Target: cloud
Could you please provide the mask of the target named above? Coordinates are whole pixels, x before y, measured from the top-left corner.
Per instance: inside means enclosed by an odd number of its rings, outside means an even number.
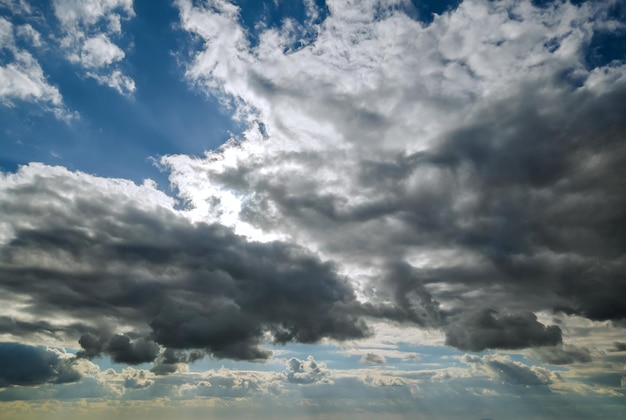
[[[316,362],[312,356],[308,356],[307,360],[302,360],[295,358],[289,359],[286,363],[286,368],[283,374],[287,382],[297,384],[330,383],[332,383],[330,376],[330,372],[324,363]]]
[[[107,66],[124,58],[124,52],[118,47],[111,42],[107,36],[103,34],[98,34],[100,35],[85,40],[82,46],[80,58],[81,64],[86,67],[90,68]]]
[[[202,351],[196,350],[187,352],[168,348],[163,351],[154,362],[151,372],[155,373],[157,375],[166,375],[168,374],[186,370],[187,364],[202,359],[206,354]]]
[[[272,372],[255,372],[231,370],[224,368],[217,370],[210,370],[199,375],[195,374],[182,375],[177,378],[172,378],[181,381],[177,391],[184,396],[214,397],[222,399],[236,399],[240,401],[249,398],[267,396],[271,388],[275,387],[278,378],[276,373]]]
[[[610,350],[617,352],[626,351],[626,343],[622,342],[614,342],[614,349]]]
[[[124,73],[120,65],[125,56],[123,49],[112,40],[121,39],[122,31],[121,22],[135,17],[132,0],[91,0],[85,1],[63,0],[55,0],[53,3],[54,13],[61,26],[64,36],[61,41],[61,45],[68,59],[86,70],[85,75],[94,79],[99,83],[110,87],[125,95],[132,94],[136,87],[133,79]]]
[[[495,355],[490,355],[481,357],[465,355],[460,360],[492,378],[501,381],[506,384],[532,386],[547,385],[560,380],[560,376],[556,373],[542,367],[530,366],[511,360],[507,357]]]
[[[561,346],[545,347],[539,347],[532,349],[531,354],[534,357],[546,363],[559,365],[577,363],[589,363],[592,359],[589,349],[582,347],[577,347],[573,345],[559,345]]]
[[[0,48],[8,57],[3,65],[0,65],[0,102],[6,106],[14,106],[14,101],[22,101],[40,103],[49,111],[53,113],[60,119],[70,119],[73,115],[64,107],[62,96],[57,87],[49,83],[38,60],[29,51],[18,47],[15,41],[15,36],[30,36],[34,44],[38,43],[39,35],[30,25],[23,25],[15,28],[13,24],[4,18],[0,17]]]
[[[136,87],[133,79],[129,77],[124,75],[121,71],[116,69],[112,73],[103,75],[92,72],[88,72],[87,75],[92,78],[96,80],[100,84],[105,85],[116,90],[121,94],[125,95],[134,92]]]
[[[43,44],[41,38],[41,34],[29,24],[24,24],[17,27],[15,31],[18,36],[23,38],[30,42],[34,47],[41,47]]]
[[[155,382],[150,373],[144,370],[137,370],[126,368],[128,369],[124,369],[123,374],[125,374],[124,387],[130,389],[141,389],[146,388],[152,386]]]
[[[6,343],[0,343],[0,389],[15,385],[22,386],[31,386],[49,383],[62,383],[75,382],[80,379],[80,374],[73,369],[71,359],[66,357],[60,352],[41,347],[35,347],[17,343]]]
[[[87,333],[82,335],[78,341],[83,349],[77,353],[77,357],[83,357],[91,359],[100,356],[104,353],[110,355],[113,361],[117,363],[124,363],[134,365],[152,362],[157,357],[160,347],[154,342],[144,338],[133,340],[129,337],[125,335],[119,334],[108,336],[104,334],[97,335],[92,333]]]
[[[7,294],[27,303],[23,310],[14,309],[23,316],[36,316],[44,322],[61,314],[70,319],[73,331],[80,332],[81,355],[90,358],[106,352],[117,362],[134,364],[153,361],[158,353],[158,345],[178,350],[201,349],[216,357],[248,360],[267,358],[270,353],[258,346],[269,337],[279,343],[295,342],[314,343],[325,337],[342,340],[363,337],[369,332],[355,310],[359,306],[351,286],[337,275],[332,264],[324,262],[306,250],[283,242],[255,243],[233,234],[230,229],[216,224],[192,223],[172,208],[172,200],[146,183],[140,187],[128,181],[103,179],[58,168],[32,164],[0,179],[0,204],[4,210],[0,231],[4,233],[0,255],[1,287]]]
[[[0,7],[8,10],[12,13],[16,15],[24,15],[31,14],[32,10],[29,3],[25,0],[0,0]]]
[[[165,156],[161,162],[171,169],[171,180],[191,209],[193,220],[217,221],[251,237],[291,241],[311,249],[330,260],[353,281],[367,316],[446,331],[448,344],[468,350],[558,345],[562,340],[560,327],[538,322],[537,312],[559,312],[600,321],[624,319],[624,272],[624,198],[621,186],[626,155],[624,146],[626,82],[623,62],[595,68],[583,59],[594,35],[624,26],[611,16],[609,4],[557,2],[545,8],[528,1],[467,0],[426,25],[409,17],[401,7],[383,7],[381,2],[361,2],[358,7],[330,0],[326,19],[304,23],[307,38],[287,25],[259,30],[258,44],[249,42],[236,5],[222,0],[206,5],[178,0],[182,28],[205,41],[188,63],[186,76],[193,85],[232,104],[249,129],[218,150],[207,152],[205,157]]]
[[[459,321],[448,326],[446,332],[446,344],[453,346],[462,350],[479,351],[492,348],[517,349],[533,346],[540,346],[560,344],[562,340],[560,327],[554,325],[547,327],[539,322],[534,314],[530,313],[500,315],[492,310],[483,310],[472,314],[467,314]]]
[[[386,360],[384,356],[374,353],[367,353],[361,357],[360,362],[364,364],[385,364]]]

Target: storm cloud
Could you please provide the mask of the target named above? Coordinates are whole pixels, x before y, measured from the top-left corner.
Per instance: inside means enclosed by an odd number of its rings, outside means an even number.
[[[12,385],[31,386],[49,383],[58,384],[78,381],[82,377],[72,366],[72,357],[66,357],[60,352],[42,347],[37,347],[16,343],[0,343],[0,388],[4,388]]]
[[[490,348],[517,349],[533,346],[540,346],[560,344],[562,340],[560,327],[554,325],[546,327],[538,321],[533,313],[499,315],[494,310],[484,310],[476,313],[463,316],[462,320],[449,326],[446,332],[446,344],[453,346],[462,350],[467,350],[477,352]]]
[[[219,220],[241,230],[286,238],[335,261],[339,270],[354,275],[367,315],[413,326],[443,329],[448,344],[466,350],[552,346],[563,343],[560,326],[542,324],[535,315],[540,312],[582,316],[596,321],[624,320],[626,230],[625,201],[621,180],[626,176],[626,91],[622,61],[601,68],[584,60],[592,38],[622,27],[611,4],[556,2],[548,6],[530,2],[495,2],[471,0],[425,25],[410,19],[398,5],[376,14],[373,2],[354,7],[331,1],[329,17],[319,26],[308,28],[319,33],[305,48],[277,49],[267,40],[254,47],[245,42],[245,32],[237,21],[236,9],[202,7],[187,1],[178,2],[183,28],[207,41],[188,66],[187,78],[210,93],[234,99],[242,116],[251,119],[249,129],[239,138],[202,158],[166,155],[161,162],[171,170],[171,178],[198,218]],[[206,20],[222,23],[223,34],[213,33],[199,23]],[[390,50],[387,34],[396,33]],[[223,56],[210,53],[227,46]]]
[[[155,360],[160,345],[171,349],[203,349],[214,356],[238,359],[264,359],[270,354],[259,347],[266,332],[272,334],[277,342],[295,341],[313,343],[324,337],[340,339],[365,337],[367,326],[352,312],[357,303],[351,286],[335,274],[332,264],[323,262],[302,248],[279,242],[263,243],[250,242],[219,225],[192,224],[184,218],[164,209],[148,211],[138,209],[139,205],[119,191],[115,195],[79,194],[71,189],[79,183],[93,182],[95,178],[85,175],[74,175],[57,168],[52,176],[35,176],[37,184],[16,182],[4,195],[14,197],[11,201],[3,201],[4,217],[15,228],[0,252],[2,289],[26,301],[29,312],[45,320],[61,312],[75,319],[71,329],[77,330],[78,319],[86,332],[78,338],[83,349],[79,356],[94,357],[106,352],[117,362],[136,364]],[[51,197],[55,210],[43,210],[38,203]],[[17,176],[47,169],[36,165],[22,170]],[[130,334],[111,334],[116,328],[130,330]],[[28,188],[28,199],[20,200],[20,192]],[[26,227],[19,226],[33,220],[37,216],[37,222]],[[19,333],[25,327],[16,322],[15,329]],[[64,199],[59,198],[58,188],[63,188]],[[110,205],[111,200],[118,200],[114,210]]]

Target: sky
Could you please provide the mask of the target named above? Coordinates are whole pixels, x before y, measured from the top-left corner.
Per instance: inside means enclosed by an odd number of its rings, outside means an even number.
[[[15,419],[334,419],[617,419],[626,416],[626,7],[624,0],[162,0],[0,0],[0,418]]]

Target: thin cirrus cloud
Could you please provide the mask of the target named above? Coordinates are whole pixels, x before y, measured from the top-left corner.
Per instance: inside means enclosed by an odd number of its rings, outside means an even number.
[[[243,2],[176,0],[174,4],[181,30],[189,36],[187,50],[178,52],[180,75],[193,91],[219,99],[244,130],[204,156],[166,154],[159,161],[175,190],[168,195],[148,179],[142,185],[33,162],[0,176],[0,335],[0,358],[50,362],[30,380],[19,372],[0,370],[0,400],[98,398],[113,401],[160,401],[164,414],[191,401],[220,415],[247,415],[261,403],[285,415],[339,415],[362,410],[403,418],[420,406],[434,417],[454,418],[467,411],[521,419],[548,400],[559,402],[567,416],[584,418],[594,411],[567,405],[582,395],[604,406],[601,414],[611,416],[623,409],[623,375],[613,367],[623,359],[625,247],[623,183],[626,153],[626,68],[623,58],[605,62],[590,58],[589,48],[602,37],[623,34],[626,28],[620,2],[553,2],[465,0],[428,20],[411,1],[302,2],[302,16],[269,23],[267,16],[250,25]],[[123,27],[136,14],[132,1],[57,1],[52,6],[63,33],[58,39],[66,57],[87,76],[126,95],[136,89],[124,66]],[[42,41],[34,26],[17,26],[2,18],[0,36],[9,41],[18,36],[35,46]],[[61,91],[42,83],[58,95],[36,97],[13,88],[3,95],[62,106]],[[16,56],[29,51],[10,41],[7,48]],[[297,408],[283,406],[283,398],[298,399]],[[296,353],[304,343],[315,356]],[[440,337],[427,343],[419,341],[428,333]],[[320,343],[334,349],[326,360]],[[457,408],[444,402],[453,392]],[[233,364],[218,369],[215,359]]]

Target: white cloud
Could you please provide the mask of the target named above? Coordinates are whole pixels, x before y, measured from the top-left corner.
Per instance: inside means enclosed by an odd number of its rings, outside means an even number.
[[[24,0],[0,0],[0,7],[6,8],[13,13],[19,15],[27,15],[31,13],[32,9],[28,1]]]
[[[99,83],[110,87],[116,90],[123,95],[128,95],[135,91],[136,87],[133,79],[129,77],[124,75],[121,71],[116,69],[110,74],[100,74],[89,72],[87,74],[88,76],[93,78]]]
[[[6,106],[12,106],[14,101],[18,100],[39,103],[52,112],[60,119],[69,120],[74,116],[64,107],[62,97],[57,87],[49,83],[40,64],[32,54],[26,50],[16,47],[14,30],[18,36],[29,36],[35,45],[39,42],[38,34],[32,27],[25,25],[16,28],[6,19],[0,17],[0,44],[10,58],[6,65],[0,66],[0,101]]]
[[[17,27],[16,32],[17,35],[22,37],[29,41],[33,46],[38,47],[42,46],[41,34],[36,30],[29,24],[24,24]]]
[[[56,17],[65,26],[69,28],[79,26],[87,26],[96,24],[103,18],[107,18],[112,14],[123,14],[129,17],[134,17],[133,0],[54,0],[53,4]]]
[[[82,46],[80,57],[80,61],[82,65],[88,68],[95,68],[107,66],[123,59],[125,55],[123,51],[117,46],[111,42],[107,36],[103,34],[100,34],[96,36],[85,40]]]
[[[487,375],[489,378],[500,381],[507,384],[528,386],[549,385],[555,382],[560,382],[562,379],[558,373],[539,366],[531,366],[512,360],[506,356],[496,355],[478,356],[466,355],[461,358],[462,362],[469,365],[478,373]]]
[[[46,194],[41,195],[34,204],[46,207],[51,215],[57,212],[64,212],[64,206],[71,202],[94,194],[106,200],[114,200],[109,203],[133,202],[132,208],[154,211],[174,211],[175,200],[155,188],[153,183],[149,182],[139,185],[131,181],[122,179],[102,178],[80,172],[72,172],[61,166],[49,166],[38,163],[32,163],[20,167],[16,173],[0,173],[0,200],[9,202],[14,192],[28,185],[35,185],[51,187],[56,184],[61,186],[57,194],[50,195]],[[15,214],[11,218],[7,211],[0,221],[0,244],[5,244],[10,240],[17,229],[39,226],[42,221],[37,214]]]
[[[315,361],[314,356],[308,356],[306,360],[302,360],[295,358],[288,359],[286,363],[286,368],[283,374],[286,381],[290,383],[299,384],[328,383],[332,383],[330,372],[327,368],[325,363]]]
[[[237,20],[238,8],[227,1],[213,2],[210,8],[194,7],[190,1],[180,0],[178,4],[184,28],[207,42],[188,67],[187,77],[195,84],[234,101],[242,117],[251,122],[261,121],[271,140],[267,142],[254,125],[242,136],[246,141],[209,155],[203,162],[182,156],[165,158],[173,169],[172,180],[197,209],[208,217],[217,217],[230,224],[242,223],[232,215],[239,212],[239,205],[231,202],[229,186],[220,185],[215,178],[231,168],[245,167],[249,186],[255,185],[255,192],[240,190],[234,194],[258,206],[266,197],[258,185],[282,189],[281,194],[289,196],[313,189],[314,194],[342,197],[338,214],[393,198],[393,192],[362,184],[355,177],[359,170],[359,161],[366,159],[393,159],[396,153],[407,154],[426,149],[440,141],[441,135],[469,120],[492,99],[509,95],[513,86],[539,79],[543,80],[565,70],[583,71],[578,50],[591,37],[590,7],[577,8],[570,4],[544,10],[534,8],[527,2],[505,2],[465,1],[456,12],[440,16],[427,28],[400,12],[389,12],[385,19],[375,18],[371,2],[355,7],[342,2],[329,2],[330,16],[313,30],[320,35],[306,48],[293,50],[289,31],[269,29],[261,33],[259,45],[252,50]],[[283,234],[292,227],[310,243],[311,237],[301,230],[307,226],[289,226],[293,222],[271,199],[263,202],[263,214],[256,222],[268,231]],[[451,178],[433,171],[417,175],[405,189],[437,188],[441,183],[452,182]],[[553,39],[561,46],[552,53],[543,45]],[[306,161],[307,153],[316,153],[323,163]],[[218,208],[207,205],[207,196],[219,198]],[[211,186],[196,179],[211,177]],[[510,14],[521,16],[516,20],[508,19]],[[307,183],[300,175],[307,172]],[[425,184],[431,178],[432,188]]]
[[[364,364],[385,364],[386,360],[384,356],[380,354],[376,353],[368,352],[361,357],[360,362]]]
[[[68,58],[87,70],[86,75],[95,79],[100,83],[110,87],[122,94],[129,94],[133,92],[135,87],[134,80],[122,72],[120,65],[125,56],[123,49],[111,40],[120,38],[122,34],[122,21],[135,17],[132,0],[90,0],[86,1],[68,0],[54,0],[53,5],[55,14],[63,29],[64,35],[61,44]]]
[[[41,68],[36,60],[28,52],[21,52],[16,56],[16,61],[6,66],[0,67],[0,82],[2,86],[0,89],[0,95],[6,105],[11,105],[13,99],[37,102],[38,101],[51,103],[53,105],[60,105],[61,101],[61,96],[57,88],[47,83],[46,79]]]

